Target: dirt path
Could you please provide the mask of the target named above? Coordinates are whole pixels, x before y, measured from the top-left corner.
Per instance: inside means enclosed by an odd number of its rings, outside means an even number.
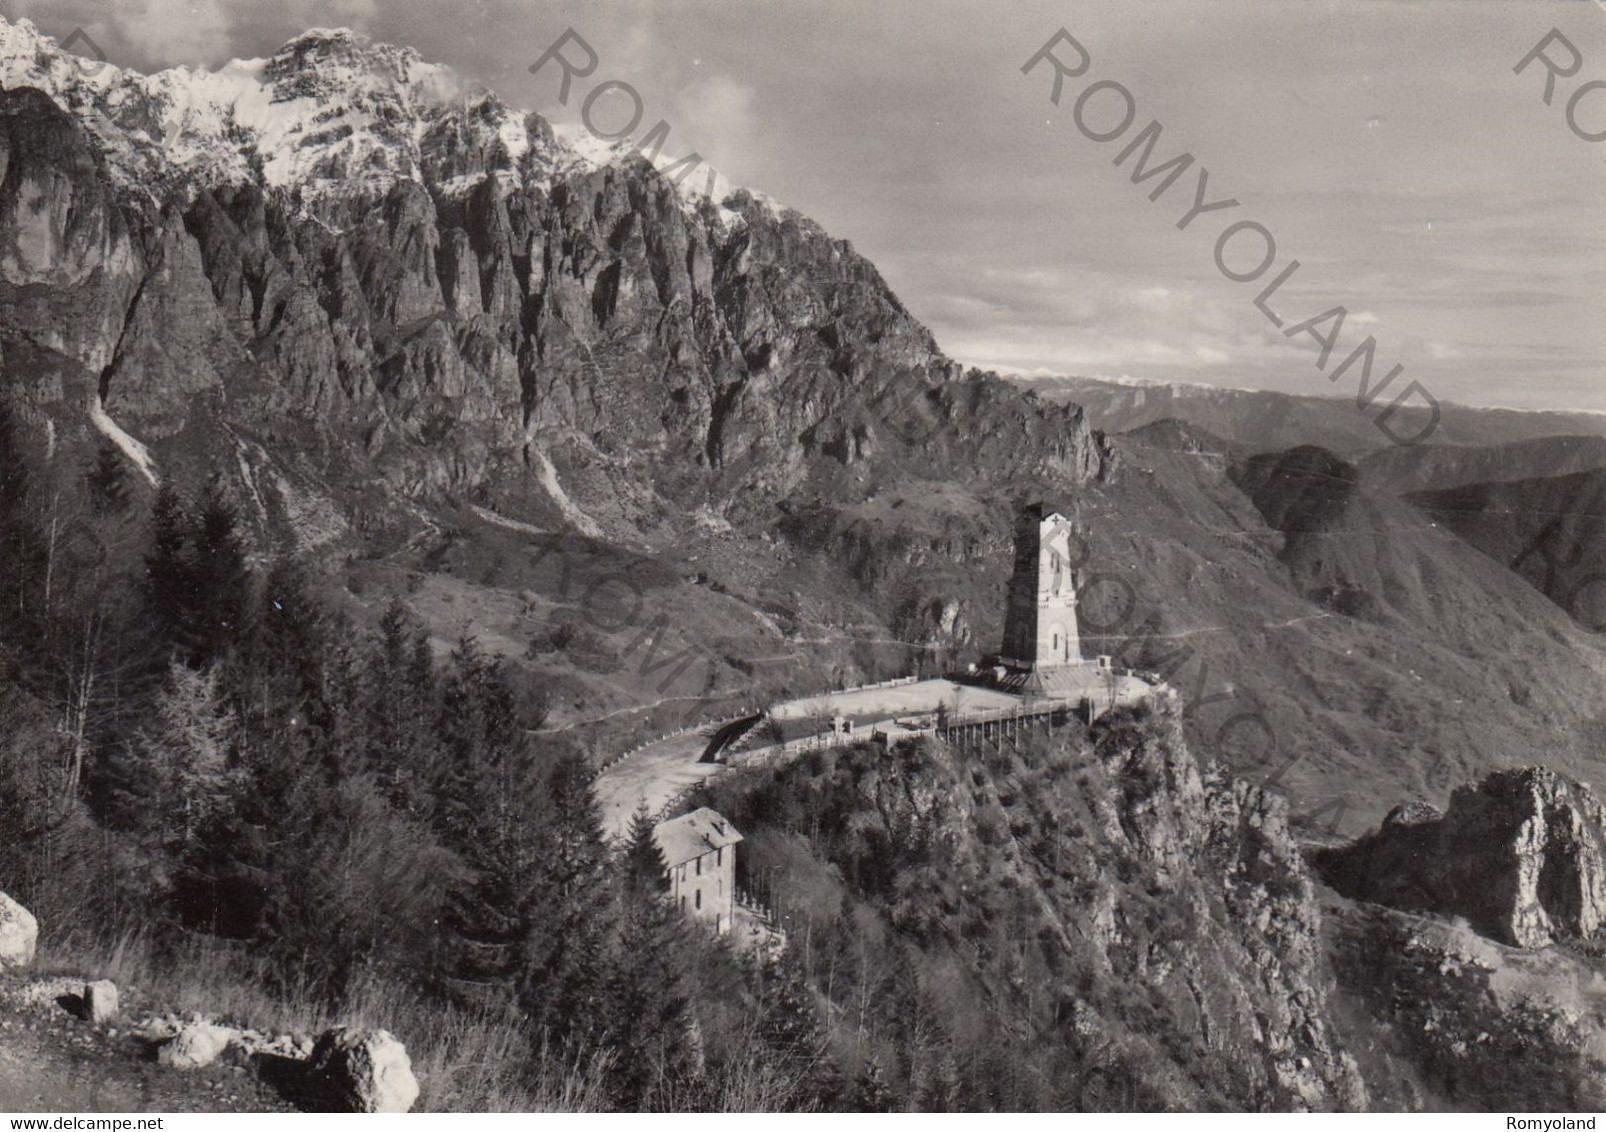
[[[76,1018],[54,1002],[27,1004],[0,993],[0,1113],[52,1116],[104,1112],[295,1112],[247,1069],[218,1065],[202,1070],[184,1072],[160,1067],[150,1058],[145,1043],[114,1027],[101,1031]],[[0,992],[16,987],[16,977],[7,977]]]

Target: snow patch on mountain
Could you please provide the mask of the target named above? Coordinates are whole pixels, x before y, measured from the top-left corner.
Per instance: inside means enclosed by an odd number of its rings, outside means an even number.
[[[490,524],[520,533],[535,536],[544,536],[553,533],[535,525],[508,517],[479,505],[471,504],[469,509],[477,517]]]
[[[175,188],[192,192],[216,185],[252,182],[293,197],[307,214],[325,215],[325,204],[380,195],[401,179],[416,181],[446,195],[461,194],[492,175],[506,188],[550,189],[556,181],[644,155],[632,139],[610,143],[577,126],[552,126],[539,116],[508,108],[484,90],[473,89],[447,67],[425,61],[415,49],[373,43],[348,29],[312,29],[290,40],[271,57],[235,60],[213,71],[181,66],[147,76],[69,53],[27,20],[0,20],[0,88],[37,87],[82,122],[108,159],[114,181],[128,195],[159,203]],[[651,161],[661,171],[669,171],[688,213],[698,214],[709,200],[726,226],[741,224],[740,215],[723,204],[734,188],[705,161],[675,169],[686,155],[656,154]],[[760,193],[751,198],[778,215],[782,208]]]
[[[121,450],[124,455],[136,466],[153,488],[159,485],[154,462],[147,448],[118,425],[106,412],[101,398],[96,394],[90,405],[90,420],[95,428]]]
[[[555,467],[546,452],[534,448],[533,453],[539,463],[539,477],[541,484],[558,508],[564,519],[586,536],[596,538],[603,537],[602,529],[594,519],[581,510],[568,495],[562,486]]]

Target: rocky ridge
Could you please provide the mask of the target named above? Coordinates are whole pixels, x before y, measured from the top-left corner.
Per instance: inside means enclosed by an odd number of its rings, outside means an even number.
[[[1348,846],[1323,851],[1315,858],[1325,877],[1344,895],[1397,908],[1463,918],[1484,936],[1519,948],[1542,948],[1561,940],[1595,939],[1606,917],[1606,811],[1589,787],[1537,766],[1490,774],[1482,783],[1456,789],[1444,813],[1419,803],[1396,807],[1377,832]]]
[[[860,925],[871,908],[904,940],[917,941],[920,968],[954,972],[941,995],[969,1003],[956,1025],[1010,1045],[1003,1055],[1029,1079],[1038,1061],[1068,1050],[1078,1068],[1062,1070],[1056,1086],[1070,1095],[1005,1097],[1000,1101],[1085,1109],[1198,1110],[1217,1106],[1272,1111],[1364,1108],[1367,1088],[1330,1022],[1331,986],[1320,944],[1320,915],[1309,875],[1287,826],[1285,803],[1272,793],[1199,764],[1184,742],[1174,708],[1122,709],[1085,734],[1074,728],[994,751],[929,743],[891,759],[874,747],[847,749],[715,787],[714,802],[747,835],[739,869],[812,894],[807,904],[780,903],[789,930],[835,939],[837,914]],[[813,871],[827,866],[848,892],[823,892]],[[800,866],[795,845],[807,835],[822,865]],[[960,1061],[984,1055],[956,1048]]]
[[[344,500],[346,483],[381,478],[391,499],[463,490],[518,518],[629,537],[699,507],[762,509],[836,469],[900,463],[930,470],[954,465],[1075,482],[1101,471],[1101,448],[1076,409],[1041,405],[985,374],[962,375],[862,257],[803,217],[745,189],[713,201],[687,192],[629,149],[582,153],[535,114],[520,115],[407,50],[368,43],[346,32],[308,31],[268,59],[144,76],[68,56],[26,22],[0,25],[0,291],[9,385],[28,384],[33,405],[67,432],[112,434],[82,412],[85,398],[160,465],[243,460],[265,522],[287,518],[308,495]]]

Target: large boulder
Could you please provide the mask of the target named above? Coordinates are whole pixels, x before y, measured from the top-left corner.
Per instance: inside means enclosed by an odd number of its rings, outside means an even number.
[[[188,1070],[204,1068],[212,1064],[235,1037],[235,1031],[203,1022],[182,1025],[172,1039],[158,1048],[157,1063],[170,1068]]]
[[[410,1110],[420,1091],[404,1046],[385,1030],[336,1027],[323,1033],[316,1042],[308,1066],[319,1079],[332,1108],[344,1111],[371,1113],[403,1113]]]
[[[0,891],[0,970],[32,964],[35,954],[38,932],[37,921],[28,910],[5,894]]]
[[[118,989],[111,980],[102,979],[86,983],[83,993],[83,1003],[84,1017],[94,1025],[104,1025],[113,1021],[118,1017],[120,1008]]]

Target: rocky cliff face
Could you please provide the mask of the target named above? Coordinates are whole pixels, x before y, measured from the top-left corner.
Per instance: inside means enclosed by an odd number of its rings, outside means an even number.
[[[1356,1012],[1342,1035],[1360,1059],[1376,1108],[1396,1111],[1597,1110],[1606,1102],[1603,1013],[1606,1006],[1595,958],[1562,947],[1536,952],[1500,946],[1459,923],[1416,916],[1371,905],[1336,904],[1326,908],[1327,934],[1342,1000]]]
[[[1343,994],[1366,1010],[1369,1078],[1389,1107],[1524,1108],[1598,1108],[1602,1102],[1606,1005],[1599,974],[1599,937],[1606,892],[1603,876],[1603,809],[1589,787],[1538,767],[1497,772],[1478,784],[1457,789],[1443,812],[1422,802],[1403,804],[1390,813],[1377,832],[1349,845],[1313,853],[1314,866],[1338,893],[1328,900],[1329,941]]]
[[[984,374],[963,378],[865,259],[800,215],[746,190],[710,199],[664,178],[639,154],[581,155],[536,114],[519,114],[404,49],[369,44],[346,32],[307,32],[266,60],[238,61],[216,72],[178,70],[147,77],[67,56],[24,21],[0,28],[0,335],[34,342],[94,376],[110,417],[167,462],[259,460],[249,441],[264,440],[275,461],[303,451],[330,482],[378,477],[397,497],[467,491],[523,517],[627,536],[699,505],[772,515],[773,501],[865,468],[965,469],[1081,482],[1101,470],[1101,450],[1077,409],[1043,406]],[[82,406],[37,402],[44,412],[81,422]]]
[[[1309,876],[1286,823],[1286,807],[1281,797],[1208,767],[1202,774],[1169,708],[1148,716],[1145,711],[1095,731],[1095,749],[1105,776],[1091,798],[1103,841],[1116,853],[1117,866],[1104,876],[1093,933],[1116,977],[1158,981],[1185,991],[1198,1003],[1197,1039],[1264,1059],[1263,1102],[1280,1109],[1362,1108],[1367,1103],[1359,1072],[1333,1035],[1329,1021],[1328,984],[1319,941],[1320,918]],[[1164,947],[1138,945],[1153,929],[1154,909],[1144,909],[1130,880],[1123,886],[1121,856],[1142,862],[1152,895],[1157,888],[1189,910],[1180,917],[1194,925],[1191,939],[1177,938]]]
[[[1532,1109],[1601,1108],[1606,1002],[1600,979],[1600,930],[1603,907],[1603,809],[1590,788],[1540,767],[1493,773],[1479,784],[1458,788],[1444,812],[1420,801],[1397,805],[1378,831],[1349,845],[1312,852],[1315,868],[1335,890],[1326,900],[1327,938],[1343,999],[1361,1010],[1346,1026],[1377,1098],[1388,1108]]]
[[[1041,1067],[1052,1083],[998,1096],[1004,1081],[977,1083],[1003,1106],[1162,1109],[1355,1109],[1367,1104],[1360,1076],[1329,1025],[1329,981],[1319,945],[1319,916],[1308,874],[1287,828],[1283,803],[1265,790],[1198,767],[1169,708],[1114,716],[1086,736],[1072,729],[999,750],[965,750],[937,744],[890,758],[876,747],[832,752],[757,781],[733,775],[718,791],[717,804],[748,836],[737,866],[765,883],[796,931],[834,941],[878,918],[897,939],[920,950],[915,970],[945,972],[932,994],[964,1006],[928,1022],[961,1066],[992,1056],[1011,1062],[1014,1082],[1032,1080]],[[967,1047],[966,1034],[985,1034],[988,1055]],[[851,976],[836,974],[836,992],[852,1000]],[[802,837],[820,863],[802,863],[796,846]]]
[[[1444,814],[1420,804],[1397,807],[1376,833],[1349,846],[1318,854],[1318,865],[1341,894],[1398,908],[1463,917],[1484,936],[1523,948],[1541,948],[1559,940],[1587,940],[1596,937],[1606,914],[1606,811],[1588,786],[1573,782],[1543,768],[1532,767],[1496,773],[1477,785],[1456,789]]]

